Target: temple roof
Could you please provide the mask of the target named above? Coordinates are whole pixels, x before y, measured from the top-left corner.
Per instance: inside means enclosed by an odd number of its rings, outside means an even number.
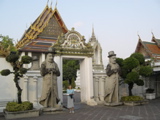
[[[16,48],[17,48],[21,51],[29,51],[42,52],[48,50],[48,46],[49,48],[57,39],[60,34],[64,34],[68,32],[68,30],[59,13],[56,7],[55,6],[54,10],[46,5],[46,6],[43,11],[39,16],[24,33],[22,37],[18,43],[16,44]]]
[[[160,39],[156,39],[155,36],[153,39],[153,36],[151,41],[153,42],[142,41],[139,37],[139,39],[135,52],[140,52],[141,54],[142,50],[141,52],[142,48],[144,53],[144,50],[147,54],[148,55],[151,57],[156,58],[158,57],[159,59],[160,53]]]

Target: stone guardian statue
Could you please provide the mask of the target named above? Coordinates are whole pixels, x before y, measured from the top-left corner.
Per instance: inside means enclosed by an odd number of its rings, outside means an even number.
[[[53,49],[50,49],[47,53],[46,59],[43,63],[42,61],[40,72],[43,77],[42,93],[40,98],[40,102],[38,102],[46,108],[57,108],[58,104],[58,103],[60,100],[58,96],[57,81],[57,77],[60,76],[60,72],[57,64],[55,63],[54,58],[55,53]]]
[[[116,62],[116,53],[115,55],[114,51],[112,51],[108,52],[109,56],[108,54],[109,59],[109,63],[106,68],[106,72],[107,76],[105,84],[105,95],[104,97],[105,105],[113,106],[118,105],[120,104],[119,99],[119,78],[120,68],[118,64]]]

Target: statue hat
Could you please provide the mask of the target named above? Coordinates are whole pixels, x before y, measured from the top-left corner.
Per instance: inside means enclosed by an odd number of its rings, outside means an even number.
[[[108,53],[108,57],[115,56],[117,55],[113,52],[115,51],[111,51],[109,52]]]
[[[47,55],[49,53],[56,54],[55,48],[54,47],[49,47],[47,52],[46,50]]]

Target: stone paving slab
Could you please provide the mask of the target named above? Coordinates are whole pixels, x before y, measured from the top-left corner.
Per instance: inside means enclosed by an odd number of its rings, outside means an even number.
[[[126,106],[110,107],[103,105],[91,106],[78,102],[75,103],[75,112],[74,114],[68,113],[70,112],[66,109],[61,113],[51,114],[47,115],[43,114],[38,117],[31,118],[15,119],[16,120],[160,120],[160,99],[156,99],[154,100],[150,100],[148,104],[137,106]],[[3,116],[0,113],[0,120],[5,120]]]

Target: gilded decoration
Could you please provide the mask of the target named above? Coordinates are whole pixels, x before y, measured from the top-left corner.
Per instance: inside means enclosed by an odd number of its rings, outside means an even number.
[[[51,7],[50,9],[48,6],[48,4],[40,15],[31,25],[25,32],[20,41],[17,43],[16,48],[21,48],[30,42],[34,39],[36,39],[39,35],[42,36],[54,37],[59,35],[63,32],[64,33],[66,33],[68,30],[65,25],[56,7],[53,11]]]
[[[72,30],[69,31],[65,34],[62,33],[58,38],[56,42],[53,46],[56,50],[57,53],[60,54],[69,55],[67,54],[72,55],[79,55],[92,56],[93,54],[93,49],[91,45],[89,44],[91,43],[85,43],[85,39],[84,36],[83,36],[78,32],[74,30],[74,28],[72,28]]]

